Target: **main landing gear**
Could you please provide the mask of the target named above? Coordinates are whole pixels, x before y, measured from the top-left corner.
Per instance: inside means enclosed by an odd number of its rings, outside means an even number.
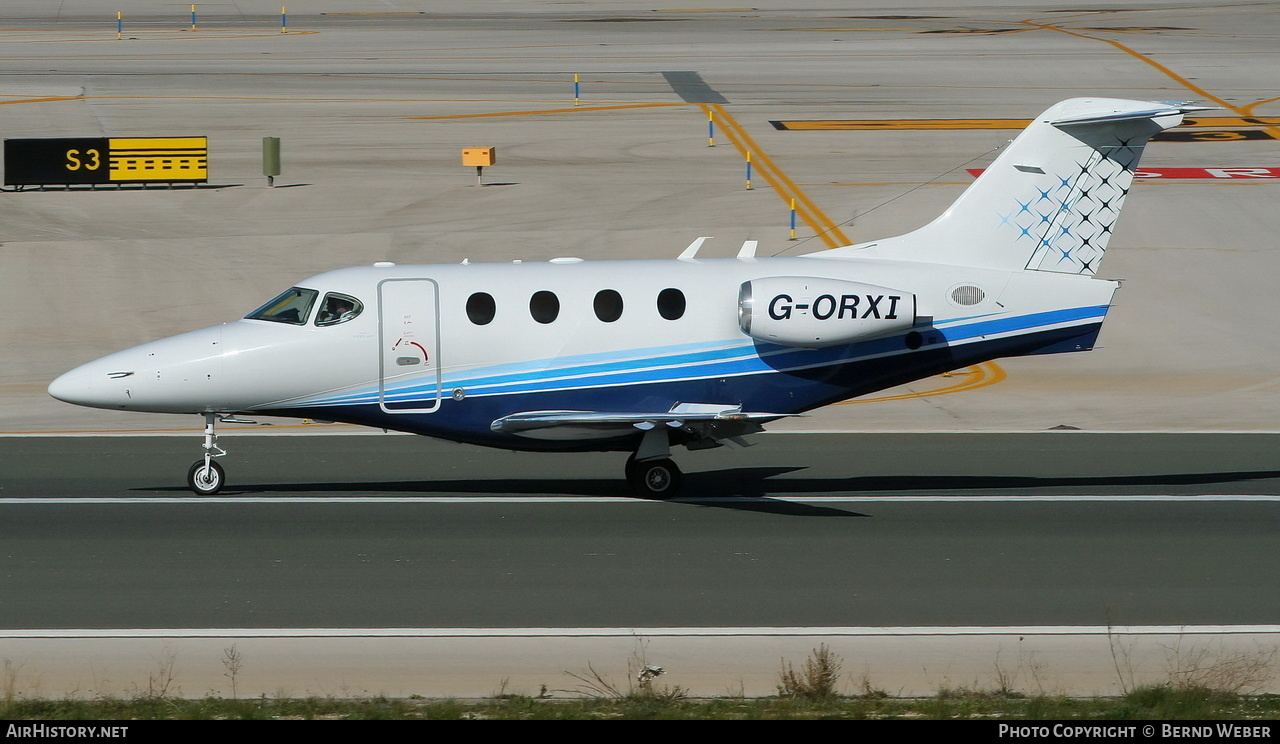
[[[660,459],[637,462],[633,454],[627,461],[625,472],[628,482],[637,494],[646,498],[663,499],[671,497],[678,492],[682,482],[682,473],[671,459]]]
[[[679,491],[682,481],[681,471],[669,457],[670,453],[668,434],[665,428],[654,428],[645,432],[637,451],[628,458],[625,468],[625,474],[628,482],[635,493],[643,498],[664,499],[672,497]]]
[[[193,463],[188,472],[187,481],[191,490],[198,495],[205,496],[213,495],[219,492],[225,484],[225,470],[212,458],[226,456],[226,452],[216,445],[216,423],[219,418],[218,414],[205,413],[204,446],[205,452],[203,458]]]

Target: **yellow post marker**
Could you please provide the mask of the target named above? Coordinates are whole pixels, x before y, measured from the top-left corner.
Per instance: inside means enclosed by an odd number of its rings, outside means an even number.
[[[194,3],[190,6],[191,12],[191,31],[194,32],[197,30],[197,7]]]
[[[789,240],[793,241],[797,239],[796,236],[796,201],[793,196],[790,200],[790,235]]]
[[[122,11],[117,11],[117,40],[122,40]]]
[[[282,6],[281,13],[281,34],[287,33],[287,7]]]
[[[746,190],[752,190],[752,158],[751,151],[746,151]]]
[[[708,147],[715,147],[714,134],[714,110],[709,108],[708,109]]]
[[[578,106],[580,102],[580,79],[578,73],[574,73],[574,105]]]
[[[474,147],[474,148],[462,148],[462,164],[465,166],[476,166],[477,185],[482,186],[482,175],[483,167],[496,164],[496,147]]]

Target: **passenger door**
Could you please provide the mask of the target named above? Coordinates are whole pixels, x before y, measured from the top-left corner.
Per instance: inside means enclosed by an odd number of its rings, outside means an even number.
[[[387,413],[429,413],[438,410],[441,404],[440,349],[438,284],[432,279],[403,278],[382,280],[378,286],[379,328],[379,406]]]

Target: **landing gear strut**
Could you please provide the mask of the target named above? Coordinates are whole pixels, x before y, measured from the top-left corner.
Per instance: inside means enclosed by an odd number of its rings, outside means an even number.
[[[225,473],[223,467],[212,459],[228,454],[217,445],[216,424],[219,415],[212,413],[205,413],[204,446],[205,453],[202,459],[194,462],[189,470],[187,479],[190,489],[198,495],[207,496],[217,494],[225,484]]]
[[[682,477],[680,470],[670,458],[669,437],[665,427],[656,427],[646,430],[637,451],[628,458],[625,468],[626,477],[633,490],[643,498],[664,499],[675,495],[680,488]]]

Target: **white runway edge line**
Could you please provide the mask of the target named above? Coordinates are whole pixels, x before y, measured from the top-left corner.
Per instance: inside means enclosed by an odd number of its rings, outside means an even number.
[[[1080,636],[1280,634],[1280,625],[1159,625],[1118,627],[1096,626],[934,626],[872,627],[717,627],[601,628],[230,628],[124,629],[22,629],[0,630],[0,639],[134,639],[157,638],[514,638],[647,637],[890,637],[913,636],[939,637],[960,636]]]
[[[266,496],[184,497],[0,497],[0,506],[45,505],[199,505],[305,504],[343,505],[358,504],[531,504],[542,505],[595,503],[622,505],[699,504],[718,505],[738,503],[757,504],[784,502],[803,504],[897,503],[1078,502],[1280,502],[1280,495],[1246,494],[1199,495],[985,495],[963,496],[940,495],[884,496],[792,496],[644,499],[636,497],[549,496],[336,496],[278,497]]]

